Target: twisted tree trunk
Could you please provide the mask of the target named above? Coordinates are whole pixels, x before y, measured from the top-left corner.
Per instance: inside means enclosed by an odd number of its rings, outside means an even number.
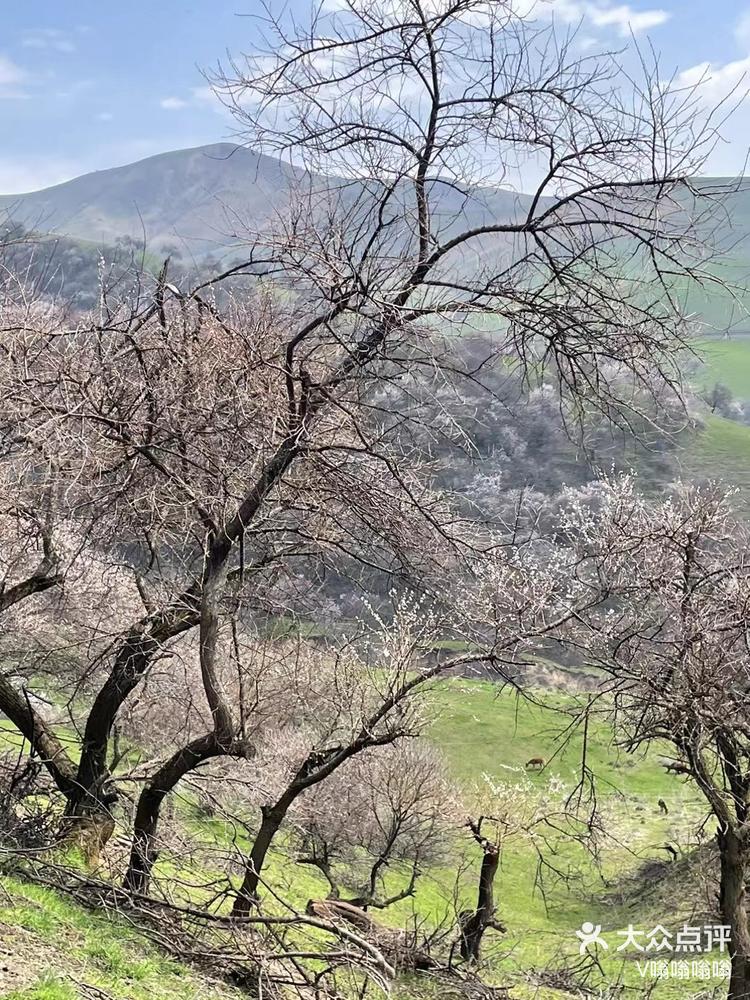
[[[164,799],[184,776],[204,761],[224,753],[213,731],[212,732],[194,740],[176,753],[160,767],[143,789],[138,800],[134,822],[130,859],[123,883],[125,888],[143,895],[148,892],[151,873],[157,857],[157,835],[161,807]]]
[[[232,911],[233,916],[242,917],[248,915],[256,902],[261,873],[271,845],[286,815],[292,800],[281,799],[272,806],[263,806],[261,825],[255,838],[252,849],[247,861],[242,885],[235,899]]]
[[[199,612],[200,661],[203,687],[213,720],[212,730],[182,747],[160,767],[141,792],[135,815],[130,861],[124,880],[124,887],[144,895],[148,890],[151,873],[157,856],[156,840],[161,807],[164,799],[184,776],[210,758],[220,756],[247,756],[248,748],[244,742],[235,738],[236,727],[231,707],[222,685],[217,665],[217,650],[219,634],[219,604],[226,578],[226,563],[232,546],[212,544],[207,558]]]

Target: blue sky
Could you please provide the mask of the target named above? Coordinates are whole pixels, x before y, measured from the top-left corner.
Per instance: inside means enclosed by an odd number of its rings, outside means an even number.
[[[0,42],[0,193],[14,193],[49,185],[87,171],[129,162],[161,151],[231,138],[232,122],[209,93],[201,72],[232,52],[251,51],[257,38],[258,0],[32,0],[21,3],[4,0]],[[679,68],[687,81],[708,70],[711,89],[718,94],[747,74],[744,86],[750,86],[750,1],[713,0],[538,0],[538,9],[570,24],[582,19],[578,37],[584,46],[625,44],[631,30],[642,40],[647,36],[661,57],[664,74]],[[726,131],[728,140],[709,165],[716,174],[740,169],[750,140],[750,110],[741,112]],[[307,0],[289,0],[294,9],[305,9]],[[271,0],[272,8],[280,10],[289,4]]]

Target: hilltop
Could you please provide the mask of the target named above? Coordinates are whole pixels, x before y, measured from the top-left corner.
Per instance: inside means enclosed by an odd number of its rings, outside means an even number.
[[[272,197],[294,180],[296,172],[276,159],[254,154],[228,142],[164,153],[128,165],[92,172],[55,186],[26,194],[0,197],[0,206],[16,221],[31,229],[102,243],[110,243],[118,238],[126,237],[156,245],[177,240],[198,241],[202,250],[212,245],[223,244],[242,216],[260,220],[268,212]]]
[[[220,143],[162,153],[127,165],[93,172],[42,190],[23,194],[0,196],[0,210],[28,229],[105,244],[124,237],[145,243],[151,249],[177,244],[196,256],[231,247],[249,227],[261,228],[274,212],[283,213],[296,185],[312,179],[299,169],[279,160],[231,143]],[[468,203],[461,193],[445,187],[440,196],[442,210],[448,215],[462,215],[477,220],[489,218],[507,219],[528,206],[530,198],[499,188],[478,188]],[[358,196],[359,185],[334,178],[321,183],[343,184],[349,198]]]

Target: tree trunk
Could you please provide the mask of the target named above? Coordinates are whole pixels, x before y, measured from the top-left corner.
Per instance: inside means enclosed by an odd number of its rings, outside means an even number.
[[[33,708],[25,694],[17,691],[6,676],[0,672],[0,709],[10,720],[28,742],[32,752],[37,754],[41,762],[51,775],[59,790],[67,797],[71,795],[75,786],[76,769],[66,750],[46,722]]]
[[[108,776],[107,755],[109,737],[121,706],[128,695],[137,685],[152,659],[168,640],[198,624],[199,614],[197,607],[191,607],[189,599],[195,604],[195,597],[189,591],[182,595],[183,606],[177,609],[171,608],[145,618],[125,637],[116,656],[112,671],[97,695],[87,718],[82,744],[80,761],[77,774],[76,792],[69,802],[69,815],[79,815],[99,811],[103,787]]]
[[[184,776],[205,760],[225,752],[213,732],[196,739],[181,749],[165,762],[143,789],[138,801],[133,830],[133,838],[129,863],[123,882],[125,889],[142,894],[147,893],[152,869],[157,857],[156,843],[161,806],[166,796]]]
[[[77,780],[77,792],[69,804],[70,816],[96,811],[101,787],[107,778],[106,759],[109,737],[121,706],[130,693],[138,684],[153,658],[170,640],[200,624],[204,579],[193,584],[175,598],[168,607],[146,615],[124,636],[110,673],[96,697],[86,723]],[[235,542],[241,538],[267,497],[298,454],[299,440],[313,413],[308,408],[308,420],[284,438],[233,515],[215,535],[208,561],[213,568],[225,565]]]
[[[489,927],[504,930],[501,924],[495,920],[495,910],[493,892],[494,881],[499,865],[499,851],[494,845],[486,844],[480,872],[477,907],[475,911],[466,911],[459,916],[461,935],[460,950],[462,958],[467,961],[475,962],[479,961],[481,944],[484,933]]]
[[[731,828],[718,834],[721,865],[719,903],[723,923],[731,928],[731,976],[728,996],[729,1000],[750,1000],[750,934],[746,909],[745,882],[750,860],[750,850],[736,830]]]
[[[271,844],[283,821],[290,804],[281,800],[271,807],[262,806],[262,821],[247,862],[244,879],[233,906],[232,915],[241,917],[248,915],[257,901],[257,892],[261,872]]]

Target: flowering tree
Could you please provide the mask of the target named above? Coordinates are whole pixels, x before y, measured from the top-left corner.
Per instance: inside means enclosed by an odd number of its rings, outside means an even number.
[[[418,880],[425,869],[448,858],[450,834],[456,834],[457,797],[437,752],[412,740],[395,744],[386,751],[364,754],[341,768],[334,777],[302,798],[293,817],[299,864],[309,865],[320,871],[329,884],[331,899],[343,899],[359,907],[381,909],[415,894]]]
[[[247,260],[190,289],[172,284],[167,271],[118,293],[105,288],[97,312],[71,325],[55,308],[17,296],[1,302],[0,409],[4,514],[12,521],[0,610],[25,607],[65,627],[66,676],[76,737],[67,749],[24,689],[35,686],[35,670],[1,674],[0,706],[43,760],[65,798],[68,817],[109,816],[115,789],[111,741],[117,725],[159,672],[179,681],[181,665],[194,657],[199,683],[177,687],[203,723],[182,740],[164,741],[139,801],[128,884],[142,887],[149,874],[161,803],[187,774],[214,757],[251,758],[257,753],[248,702],[228,679],[227,628],[252,628],[261,616],[317,611],[317,586],[328,573],[350,574],[355,585],[419,589],[454,631],[496,667],[521,662],[529,647],[599,598],[564,576],[554,547],[489,529],[435,482],[431,446],[411,447],[403,426],[431,426],[422,401],[440,399],[449,374],[452,390],[494,362],[529,376],[542,370],[577,413],[593,409],[628,423],[634,386],[676,388],[688,327],[675,289],[693,281],[713,282],[710,220],[724,189],[692,182],[719,135],[717,118],[649,72],[635,91],[610,58],[575,56],[571,44],[507,3],[476,0],[352,0],[301,28],[284,18],[270,22],[271,51],[235,61],[215,82],[245,139],[261,151],[290,155],[291,195],[263,231],[247,231]],[[351,713],[313,740],[265,809],[236,910],[251,906],[270,843],[296,800],[355,756],[409,734],[411,697],[452,663],[419,670],[417,648],[408,644],[385,666],[385,683],[357,687]],[[486,356],[466,366],[455,344],[457,325],[489,329]],[[253,288],[243,298],[213,296],[223,280],[250,272]],[[345,640],[333,656],[347,685],[361,666]],[[515,196],[497,186],[528,170],[537,174],[532,195]]]
[[[697,487],[679,484],[666,499],[656,500],[642,494],[633,479],[625,477],[603,482],[596,504],[574,504],[568,511],[566,527],[578,584],[599,597],[598,611],[581,619],[572,639],[588,660],[602,671],[601,696],[595,703],[611,714],[624,745],[630,750],[662,740],[673,745],[681,772],[690,775],[717,819],[720,862],[720,909],[724,922],[731,927],[733,953],[730,997],[746,997],[750,991],[750,940],[745,894],[750,858],[750,657],[747,641],[747,623],[750,610],[750,539],[745,525],[732,517],[729,493],[716,486]]]

